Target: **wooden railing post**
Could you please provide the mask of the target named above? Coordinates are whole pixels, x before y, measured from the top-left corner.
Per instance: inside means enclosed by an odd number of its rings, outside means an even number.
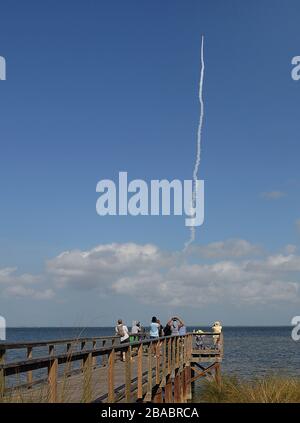
[[[223,332],[221,332],[220,335],[220,341],[219,339],[220,345],[220,355],[222,359],[224,352],[224,339]]]
[[[138,373],[137,378],[138,376],[137,387],[137,398],[138,400],[142,399],[143,395],[143,379],[142,381],[143,375],[143,344],[140,344],[138,348]]]
[[[187,347],[186,363],[184,371],[184,382],[185,384],[184,397],[183,399],[184,401],[193,399],[192,398],[192,392],[191,377],[192,379],[191,370],[192,349],[193,338],[193,334],[189,334],[188,336],[187,334],[187,342],[186,349]]]
[[[97,358],[95,355],[92,359],[92,366],[95,367],[97,366]],[[92,343],[92,349],[95,350],[96,348],[97,341],[95,340],[93,340]]]
[[[173,336],[172,341],[172,367],[171,365],[172,371],[175,369],[176,363],[176,338],[177,337]]]
[[[115,357],[115,351],[116,350],[112,349],[109,354],[108,359],[108,403],[113,403],[115,402],[114,383],[114,377]]]
[[[163,341],[163,354],[162,371],[162,381],[164,385],[166,382],[167,364],[167,341],[165,338]]]
[[[58,364],[58,360],[54,358],[50,361],[48,369],[48,376],[49,398],[49,402],[53,403],[57,402],[57,382]]]
[[[33,375],[32,370],[31,370],[27,372],[27,383],[30,383],[31,384],[33,380]],[[31,347],[27,347],[27,358],[28,360],[32,359],[32,347],[30,346]]]
[[[180,338],[178,335],[176,338],[176,368],[179,368],[180,364]]]
[[[190,357],[189,356],[189,343],[190,335],[187,335],[185,338],[185,361],[188,362]]]
[[[189,345],[188,350],[189,360],[193,359],[192,358],[193,344],[193,335],[191,335],[193,334],[189,335]]]
[[[52,345],[49,345],[49,353],[50,357],[54,356],[55,349],[54,345],[50,344]]]
[[[145,399],[145,402],[151,402],[152,400],[152,351],[153,345],[152,340],[148,345],[148,367],[147,386],[147,391]]]
[[[85,349],[86,345],[86,341],[81,341],[80,348],[80,349],[82,353]],[[83,372],[84,369],[84,357],[81,362],[81,368]]]
[[[0,369],[0,397],[4,395],[5,387],[5,374],[3,369]],[[5,356],[6,350],[0,346],[0,365],[3,365],[5,362]]]
[[[108,353],[106,356],[106,354],[102,356],[101,357],[101,364],[102,366],[106,366],[108,363]],[[106,340],[103,340],[102,343],[102,344],[103,349],[106,345]],[[112,348],[114,344],[112,340]]]
[[[131,348],[129,345],[126,349],[125,356],[125,399],[126,403],[130,403],[131,401]]]
[[[72,343],[70,342],[69,341],[66,345],[67,360],[65,364],[64,375],[64,377],[68,376],[72,370],[72,359],[71,361],[72,353]]]
[[[156,343],[155,350],[156,360],[155,377],[155,382],[158,386],[160,383],[160,341],[157,341]]]
[[[92,353],[89,353],[84,356],[83,361],[83,379],[84,377],[83,386],[83,394],[82,398],[84,403],[91,402],[92,400]]]
[[[184,343],[184,339],[185,338],[181,337],[179,339],[179,362],[181,367],[184,359],[183,352],[184,354],[184,346],[183,348]]]
[[[221,385],[221,368],[220,363],[216,363],[215,368],[215,380],[217,384],[219,387],[220,389]]]
[[[160,403],[164,402],[163,399],[163,390],[166,391],[167,369],[167,341],[165,338],[162,342],[158,341],[158,347],[156,351],[156,390],[153,401],[156,403]]]
[[[170,337],[167,342],[168,342],[168,348],[167,352],[168,356],[168,374],[170,374],[172,370],[171,362],[172,358],[172,340]]]

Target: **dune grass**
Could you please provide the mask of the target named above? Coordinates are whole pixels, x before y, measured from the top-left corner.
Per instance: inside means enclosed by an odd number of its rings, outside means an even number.
[[[262,377],[253,379],[249,381],[242,380],[235,376],[223,376],[220,388],[213,379],[209,380],[204,380],[204,384],[201,391],[194,400],[198,402],[221,403],[296,403],[300,402],[300,378],[286,376],[269,375]]]

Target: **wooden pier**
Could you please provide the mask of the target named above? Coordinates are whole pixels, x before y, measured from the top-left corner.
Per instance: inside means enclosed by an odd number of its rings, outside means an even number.
[[[172,336],[155,339],[147,339],[120,345],[118,337],[101,337],[55,340],[41,342],[19,343],[0,343],[0,401],[8,402],[127,402],[183,403],[192,399],[192,384],[199,378],[209,374],[214,376],[217,382],[221,382],[221,363],[223,355],[223,335],[204,331],[201,335],[192,332],[182,336]],[[16,352],[24,356],[16,361],[9,358]]]

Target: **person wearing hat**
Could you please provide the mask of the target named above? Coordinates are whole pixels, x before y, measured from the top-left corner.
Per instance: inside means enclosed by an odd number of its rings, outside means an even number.
[[[222,326],[220,322],[218,321],[216,321],[212,326],[212,332],[217,335],[213,335],[213,341],[215,346],[219,346],[218,345],[220,339],[220,335],[222,331]]]

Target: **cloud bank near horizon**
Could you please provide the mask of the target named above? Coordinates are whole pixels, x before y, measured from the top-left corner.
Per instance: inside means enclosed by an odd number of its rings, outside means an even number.
[[[235,306],[288,302],[299,303],[300,255],[296,255],[296,247],[292,245],[285,246],[283,251],[275,254],[268,254],[262,247],[241,239],[231,239],[203,245],[193,246],[188,252],[164,251],[154,244],[119,243],[103,244],[86,251],[78,249],[63,252],[54,258],[47,260],[44,273],[39,275],[27,274],[18,274],[16,268],[0,268],[0,293],[7,297],[19,297],[39,300],[56,300],[63,290],[71,290],[79,295],[82,291],[109,298],[115,295],[132,297],[145,304],[155,303],[160,305],[197,307],[208,304],[231,304]]]

